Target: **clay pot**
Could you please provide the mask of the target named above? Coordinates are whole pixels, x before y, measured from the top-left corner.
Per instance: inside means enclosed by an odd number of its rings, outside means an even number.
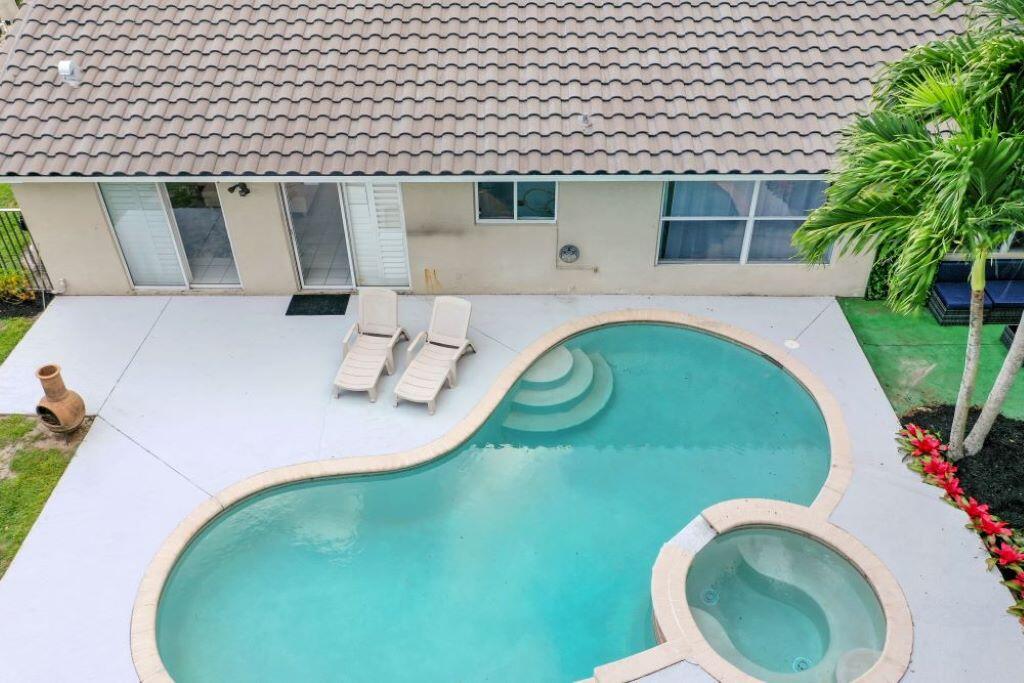
[[[45,395],[37,404],[36,413],[47,428],[54,432],[65,433],[73,431],[81,425],[85,416],[85,407],[84,402],[80,395],[73,391],[67,389],[62,379],[60,366],[55,364],[47,364],[37,370],[36,375],[42,385]]]

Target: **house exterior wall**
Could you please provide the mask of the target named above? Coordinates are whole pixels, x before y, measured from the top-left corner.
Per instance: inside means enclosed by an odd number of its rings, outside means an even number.
[[[34,241],[52,282],[59,289],[59,281],[64,280],[67,294],[132,294],[132,286],[108,223],[97,186],[92,183],[73,182],[69,183],[28,183],[12,185],[13,192],[27,222]]]
[[[413,292],[424,293],[634,293],[669,294],[862,295],[872,262],[871,255],[840,258],[830,265],[685,263],[656,265],[656,255],[663,184],[654,180],[626,181],[560,181],[556,223],[476,223],[473,182],[404,182],[402,189]],[[64,278],[68,294],[125,294],[133,291],[94,183],[16,183],[15,192],[54,284]],[[227,191],[228,183],[219,184],[220,198],[242,286],[239,293],[288,295],[299,290],[292,245],[277,182],[249,182],[250,194],[244,198]],[[559,246],[570,243],[579,246],[582,255],[576,264],[565,265],[556,258]]]
[[[652,181],[582,181],[558,183],[557,221],[553,224],[476,224],[473,183],[404,183],[403,190],[413,289],[418,292],[442,293],[650,293],[654,294],[863,295],[873,256],[844,257],[824,267],[799,264],[730,264],[714,263],[656,264],[663,183]],[[569,266],[556,259],[559,246],[570,243],[580,247],[580,260]]]
[[[280,195],[280,186],[276,183],[252,183],[247,184],[251,192],[245,198],[227,190],[234,183],[218,183],[218,193],[235,261],[244,292],[250,294],[293,294],[300,288],[293,258],[294,253]]]

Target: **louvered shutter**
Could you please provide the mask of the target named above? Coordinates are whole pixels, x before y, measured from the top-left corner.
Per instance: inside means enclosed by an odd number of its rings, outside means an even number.
[[[344,183],[344,191],[349,228],[353,244],[353,258],[356,270],[358,284],[368,286],[408,286],[407,248],[399,185],[395,183]]]

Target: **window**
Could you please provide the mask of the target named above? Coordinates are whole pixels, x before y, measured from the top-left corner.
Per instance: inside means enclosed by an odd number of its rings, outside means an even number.
[[[525,181],[477,183],[477,220],[481,222],[554,221],[556,216],[557,191],[556,182]]]
[[[722,180],[706,179],[671,182],[667,184],[663,207],[658,262],[676,262],[699,261],[749,263],[793,262],[798,257],[791,243],[791,236],[810,212],[824,201],[825,181],[818,179],[793,178],[789,179]]]

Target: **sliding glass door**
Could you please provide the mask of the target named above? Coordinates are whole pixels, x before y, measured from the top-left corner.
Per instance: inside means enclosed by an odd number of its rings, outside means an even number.
[[[240,282],[215,183],[167,183],[166,189],[181,247],[184,253],[191,284],[198,286],[239,286]]]
[[[100,190],[117,239],[134,285],[138,287],[186,287],[186,280],[178,249],[158,183],[100,183]]]
[[[291,229],[302,286],[307,289],[352,288],[356,286],[408,287],[409,278],[406,236],[399,183],[287,183],[283,185],[285,203]]]
[[[155,183],[100,183],[100,191],[134,287],[185,288],[189,286],[236,287],[240,284],[215,183],[172,183],[165,186]]]
[[[284,183],[284,195],[303,287],[314,289],[351,288],[354,284],[352,268],[344,225],[340,191],[337,183]]]

